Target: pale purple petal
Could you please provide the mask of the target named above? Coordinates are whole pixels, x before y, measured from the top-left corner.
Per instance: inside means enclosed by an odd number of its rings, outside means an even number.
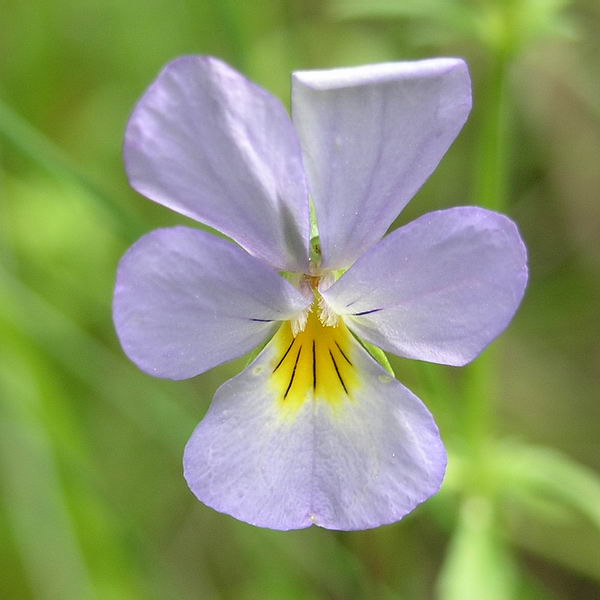
[[[346,322],[356,334],[385,350],[405,357],[458,366],[465,364],[472,360],[507,327],[523,297],[528,275],[526,251],[515,224],[503,215],[476,207],[460,207],[430,213],[391,233],[360,259],[332,286],[324,293],[325,299],[336,312],[345,316]]]
[[[118,271],[113,306],[114,321],[123,348],[132,361],[149,374],[172,379],[185,379],[196,375],[221,363],[240,356],[254,348],[272,332],[276,321],[289,319],[310,304],[294,287],[266,265],[233,244],[202,231],[183,227],[155,230],[143,237],[131,247],[121,260]]]
[[[252,365],[219,389],[204,420],[198,425],[186,447],[184,458],[185,476],[193,493],[207,505],[254,525],[284,530],[308,527],[313,524],[327,528],[346,530],[370,528],[399,520],[440,488],[446,465],[446,455],[436,426],[430,414],[418,398],[383,370],[348,333],[352,345],[346,354],[357,376],[356,385],[348,387],[349,394],[335,404],[315,395],[312,386],[306,391],[305,401],[296,409],[287,405],[273,379],[282,352],[276,337]],[[301,349],[310,353],[310,343]]]
[[[311,193],[315,203],[324,268],[331,269],[347,267],[382,237],[392,222],[433,171],[462,127],[471,107],[470,78],[465,64],[461,59],[443,58],[411,62],[403,62],[321,71],[296,72],[293,76],[293,118],[301,140]]]
[[[210,57],[186,56],[175,60],[166,66],[141,99],[128,123],[124,149],[127,172],[132,186],[143,195],[172,209],[215,228],[234,239],[249,252],[279,269],[297,271],[306,271],[309,230],[309,206],[298,140],[289,116],[281,102],[219,60]]]

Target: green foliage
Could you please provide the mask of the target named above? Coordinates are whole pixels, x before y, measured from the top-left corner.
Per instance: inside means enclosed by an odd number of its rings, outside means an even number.
[[[600,497],[597,426],[600,421],[598,367],[600,254],[597,245],[599,172],[596,165],[600,141],[596,63],[600,17],[595,0],[396,0],[246,3],[216,0],[203,2],[55,0],[50,3],[3,0],[0,27],[0,483],[0,567],[3,597],[23,599],[132,599],[343,598],[349,600],[391,598],[455,600],[576,600],[600,596]],[[393,359],[398,376],[431,407],[449,448],[449,473],[440,495],[400,523],[374,531],[339,533],[315,529],[285,533],[257,530],[204,507],[192,499],[181,476],[181,451],[217,387],[243,365],[225,365],[188,382],[160,381],[142,374],[124,357],[113,330],[110,307],[116,264],[128,245],[147,230],[186,221],[129,191],[123,172],[121,148],[124,125],[138,96],[165,62],[187,52],[219,55],[286,100],[289,95],[289,70],[443,55],[465,56],[474,79],[474,112],[461,137],[398,223],[430,210],[470,202],[511,212],[529,245],[532,278],[521,313],[493,350],[463,371]],[[364,346],[393,375],[388,359],[379,348]]]
[[[543,36],[557,36],[574,37],[576,30],[574,24],[565,14],[565,9],[570,4],[570,0],[509,0],[487,1],[461,0],[374,0],[370,2],[362,2],[358,0],[333,0],[332,5],[332,16],[342,19],[357,19],[361,18],[374,19],[402,19],[412,23],[426,22],[445,38],[456,41],[467,38],[475,40],[496,51],[515,53],[523,46]]]
[[[508,494],[520,501],[524,502],[527,507],[545,505],[553,508],[543,512],[536,511],[537,516],[546,514],[552,521],[565,510],[578,513],[585,518],[600,531],[600,476],[592,470],[574,461],[560,452],[549,448],[529,446],[525,444],[515,442],[504,444],[501,452],[502,478],[506,483]]]
[[[498,528],[497,521],[493,513],[495,509],[493,505],[487,498],[474,496],[467,499],[461,507],[460,516],[448,549],[444,566],[440,574],[438,600],[510,600],[516,597],[517,585],[517,572],[514,560]]]

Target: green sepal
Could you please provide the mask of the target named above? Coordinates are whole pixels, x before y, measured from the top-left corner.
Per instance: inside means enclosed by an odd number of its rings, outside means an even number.
[[[342,268],[335,270],[331,271],[332,274],[333,272],[334,277],[334,281],[336,281],[349,269],[347,268]]]
[[[300,273],[285,271],[281,271],[280,274],[282,277],[291,283],[296,287],[298,287],[299,283],[300,280],[302,275]]]
[[[394,377],[396,376],[387,357],[384,351],[380,348],[362,339],[358,338],[360,342],[367,351],[372,357],[375,360],[387,371]]]
[[[317,223],[316,210],[312,196],[309,199],[309,208],[310,230],[310,236],[311,240],[318,237],[319,235],[318,227]]]
[[[247,356],[246,361],[244,365],[244,369],[250,366],[256,359],[260,353],[261,353],[272,338],[273,337],[268,337],[268,338],[251,351]]]
[[[310,241],[309,258],[310,263],[315,265],[316,269],[320,266],[321,260],[321,255],[320,240],[319,235],[312,237]]]

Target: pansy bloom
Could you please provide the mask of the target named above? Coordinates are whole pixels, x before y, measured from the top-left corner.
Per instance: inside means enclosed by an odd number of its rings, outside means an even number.
[[[293,73],[292,120],[279,100],[214,57],[189,56],[169,63],[139,101],[129,122],[124,147],[127,172],[132,186],[144,196],[224,233],[232,242],[191,227],[162,228],[146,235],[130,248],[119,265],[114,301],[114,321],[125,352],[144,371],[158,377],[185,380],[266,343],[251,365],[221,386],[185,448],[184,473],[191,490],[205,504],[252,524],[277,529],[303,528],[313,524],[332,529],[362,529],[397,521],[440,488],[446,465],[446,454],[433,418],[420,400],[373,359],[362,340],[398,356],[450,365],[463,365],[474,359],[509,323],[522,297],[527,280],[526,253],[515,224],[502,215],[472,206],[432,212],[384,236],[395,218],[433,171],[466,121],[471,102],[470,79],[463,60],[447,58]]]

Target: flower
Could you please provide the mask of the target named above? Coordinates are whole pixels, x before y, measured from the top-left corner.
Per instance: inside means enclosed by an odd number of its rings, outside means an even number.
[[[185,448],[184,473],[191,490],[205,504],[255,525],[277,529],[303,528],[313,524],[332,529],[362,529],[397,521],[440,488],[447,457],[433,418],[420,400],[374,360],[360,339],[400,356],[450,365],[468,364],[507,326],[523,296],[527,278],[526,252],[515,225],[505,216],[473,206],[432,212],[383,237],[396,216],[433,171],[464,124],[470,108],[470,78],[463,60],[448,58],[293,73],[293,123],[280,101],[214,57],[188,56],[168,64],[140,100],[128,124],[124,149],[130,185],[148,198],[218,230],[238,244],[189,227],[159,229],[144,236],[129,249],[119,264],[114,301],[114,322],[125,353],[143,370],[158,377],[184,380],[244,354],[271,337],[256,359],[244,371],[222,385]],[[311,230],[311,203],[318,223],[318,239]]]

